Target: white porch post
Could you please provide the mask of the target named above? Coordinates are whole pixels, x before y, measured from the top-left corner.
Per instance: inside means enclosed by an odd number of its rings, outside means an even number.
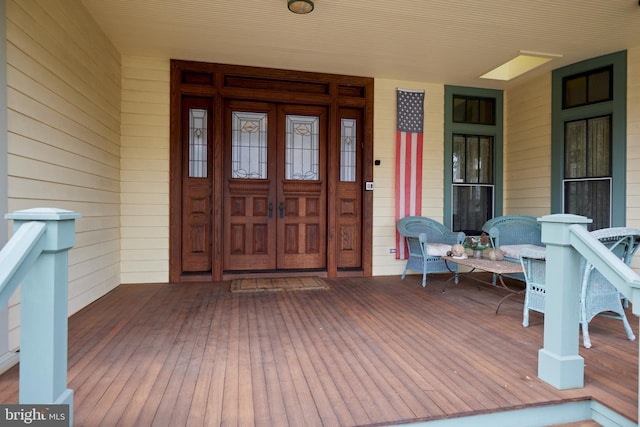
[[[72,425],[73,409],[73,391],[67,387],[68,317],[68,251],[75,243],[75,220],[81,216],[74,212],[57,209],[37,208],[7,214],[5,218],[14,220],[14,231],[23,225],[35,221],[46,222],[42,253],[21,282],[21,327],[20,378],[19,401],[22,404],[69,404],[70,425]]]
[[[579,354],[579,326],[580,268],[581,255],[570,245],[570,234],[569,227],[574,224],[586,225],[592,220],[581,216],[562,214],[557,214],[538,218],[542,225],[542,242],[546,244],[546,285],[544,331],[544,346],[538,353],[538,377],[559,389],[580,388],[584,386],[584,360]]]

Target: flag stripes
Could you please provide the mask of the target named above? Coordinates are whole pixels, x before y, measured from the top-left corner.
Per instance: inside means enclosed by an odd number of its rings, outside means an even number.
[[[407,216],[421,216],[422,188],[423,124],[423,112],[424,92],[398,90],[398,128],[396,134],[396,183],[395,187],[396,199],[396,222]],[[406,245],[396,229],[396,259],[406,259],[407,253]]]

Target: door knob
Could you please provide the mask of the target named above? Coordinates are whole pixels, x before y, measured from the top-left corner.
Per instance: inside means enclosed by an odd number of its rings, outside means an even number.
[[[269,219],[272,218],[273,210],[273,204],[271,201],[268,206],[268,217]]]
[[[281,219],[284,218],[284,203],[282,202],[281,201],[279,205],[280,217]]]

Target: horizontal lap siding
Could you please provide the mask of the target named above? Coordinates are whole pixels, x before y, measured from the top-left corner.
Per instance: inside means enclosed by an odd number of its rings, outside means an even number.
[[[83,7],[70,7],[68,2],[31,1],[27,2],[7,1],[7,45],[8,161],[9,211],[40,207],[54,207],[76,211],[83,216],[76,223],[76,243],[69,256],[69,313],[74,313],[120,284],[120,59],[115,47],[106,39]],[[19,346],[19,299],[17,295],[12,300],[10,311],[10,349]]]
[[[169,93],[170,61],[166,59],[141,58],[124,56],[122,60],[122,196],[121,200],[122,218],[121,230],[122,244],[121,260],[122,283],[168,282],[169,206]]]
[[[640,47],[629,50],[627,56],[627,195],[627,210],[626,214],[628,226],[633,227],[640,228],[640,77]],[[640,269],[640,261],[637,256],[632,264],[636,269]]]
[[[504,214],[524,214],[538,217],[550,213],[551,171],[551,75],[549,73],[506,91],[504,174]]]
[[[444,85],[383,79],[375,79],[374,132],[374,158],[381,161],[380,166],[374,166],[374,178],[375,182],[373,216],[373,275],[401,274],[406,261],[397,261],[389,249],[395,248],[395,158],[396,136],[396,89],[425,90],[424,112],[423,181],[422,214],[438,221],[443,221],[443,181],[444,145],[443,141],[444,129]]]

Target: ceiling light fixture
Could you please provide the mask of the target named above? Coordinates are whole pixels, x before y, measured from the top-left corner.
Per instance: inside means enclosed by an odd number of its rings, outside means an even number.
[[[312,0],[288,0],[288,9],[292,12],[298,14],[308,14],[314,10],[314,4]]]
[[[546,63],[555,58],[561,58],[562,54],[557,54],[526,51],[520,51],[518,56],[479,77],[483,78],[508,81],[513,79]]]

